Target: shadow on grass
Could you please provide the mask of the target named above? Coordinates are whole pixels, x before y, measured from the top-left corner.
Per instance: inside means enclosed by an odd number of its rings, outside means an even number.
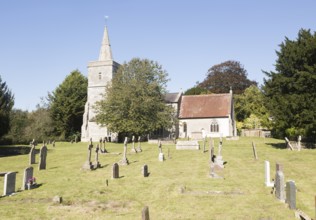
[[[272,147],[276,149],[287,149],[287,148],[286,144],[282,143],[266,143],[266,145],[270,145]]]
[[[9,146],[0,146],[0,157],[14,156],[21,155],[29,154],[30,150],[31,150],[30,146],[20,146],[13,145]]]

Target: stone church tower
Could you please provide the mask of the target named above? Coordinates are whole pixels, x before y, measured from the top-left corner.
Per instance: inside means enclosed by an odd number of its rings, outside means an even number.
[[[88,142],[91,137],[93,141],[97,141],[101,138],[111,136],[110,131],[106,127],[102,127],[97,124],[95,118],[96,112],[95,114],[94,106],[96,102],[101,100],[105,92],[106,84],[110,83],[116,71],[120,64],[119,64],[113,60],[112,55],[108,34],[107,27],[105,26],[99,57],[98,61],[92,61],[88,63],[88,80],[87,97],[87,101],[85,105],[85,111],[83,117],[83,122],[81,136],[81,142]]]

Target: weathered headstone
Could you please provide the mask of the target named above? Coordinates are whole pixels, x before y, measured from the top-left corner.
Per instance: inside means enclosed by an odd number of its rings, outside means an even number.
[[[255,160],[258,160],[256,148],[255,144],[252,140],[252,145],[254,157]]]
[[[286,183],[286,202],[289,206],[290,209],[296,209],[296,189],[295,182],[291,180]]]
[[[206,141],[206,137],[204,137],[203,140],[203,153],[205,153]]]
[[[162,151],[162,145],[160,139],[158,143],[159,153],[158,160],[162,162],[163,162],[165,158],[164,159],[164,155]]]
[[[266,187],[273,187],[274,183],[270,181],[270,163],[269,161],[265,161],[265,183]]]
[[[39,163],[39,170],[41,170],[46,169],[46,165],[47,153],[47,148],[44,144],[44,146],[42,146],[40,150]]]
[[[114,163],[112,169],[112,178],[114,179],[119,178],[119,165],[116,163]]]
[[[214,156],[214,164],[217,169],[223,169],[224,167],[224,162],[221,154],[222,150],[222,141],[220,140],[218,148],[218,154],[215,158]]]
[[[142,220],[150,220],[149,214],[149,210],[148,206],[145,206],[142,211]]]
[[[302,150],[301,149],[301,135],[298,136],[297,147],[298,151]]]
[[[276,198],[284,202],[285,200],[285,186],[284,175],[282,170],[282,166],[281,165],[277,163],[276,166],[276,173],[274,185],[275,185],[275,194]]]
[[[30,165],[35,164],[35,159],[36,153],[35,146],[34,144],[31,148],[29,155],[29,163]]]
[[[91,160],[91,153],[93,146],[92,139],[90,139],[90,144],[88,146],[88,155],[87,160],[84,164],[82,168],[86,170],[91,170],[93,167]]]
[[[137,153],[137,151],[135,147],[135,137],[133,134],[132,139],[132,147],[131,152],[136,153]]]
[[[128,165],[129,163],[129,162],[126,155],[127,151],[127,145],[128,139],[129,138],[125,137],[124,145],[124,149],[123,156],[122,160],[119,161],[119,164],[122,165]]]
[[[28,185],[29,180],[33,178],[33,169],[34,171],[33,167],[27,167],[24,171],[24,173],[22,185],[22,190],[24,190],[28,189],[27,183]]]
[[[142,168],[142,173],[144,177],[148,177],[149,173],[148,172],[148,166],[146,165],[145,164]]]
[[[141,136],[139,136],[138,139],[138,146],[137,150],[138,152],[142,152],[141,145]]]
[[[105,147],[106,145],[107,139],[105,136],[102,141],[103,145],[103,150],[101,148],[101,153],[108,153],[108,152]],[[102,145],[100,145],[100,149],[101,147]]]
[[[9,172],[5,174],[4,181],[4,191],[3,195],[9,195],[15,192],[16,178],[16,172]]]
[[[101,164],[100,164],[98,156],[99,156],[99,144],[97,144],[95,152],[96,153],[95,156],[95,161],[94,168],[96,169],[101,167]]]

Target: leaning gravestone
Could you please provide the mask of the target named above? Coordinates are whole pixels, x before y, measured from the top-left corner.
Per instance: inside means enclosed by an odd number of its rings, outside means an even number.
[[[255,144],[252,140],[252,145],[254,157],[255,160],[258,160],[258,158]]]
[[[178,141],[176,145],[176,149],[179,150],[199,150],[199,146],[198,141]]]
[[[34,144],[31,148],[29,155],[29,163],[30,165],[35,164],[35,160],[36,152],[35,153],[36,149],[35,151],[35,146]]]
[[[47,148],[45,145],[41,147],[40,151],[39,166],[39,170],[46,169],[46,164],[47,152]]]
[[[4,185],[4,191],[3,195],[9,195],[15,192],[16,178],[16,172],[9,172],[5,174]]]
[[[282,169],[282,165],[281,165],[277,163],[276,166],[275,186],[275,194],[276,198],[284,202],[285,200],[285,191],[284,184],[285,186],[284,175]]]
[[[116,163],[114,163],[112,169],[112,178],[114,179],[119,178],[119,165]]]
[[[28,189],[27,184],[29,181],[29,180],[33,178],[33,169],[34,171],[33,167],[27,167],[24,171],[24,173],[22,185],[22,190],[24,190]]]
[[[290,209],[296,209],[296,189],[295,182],[291,180],[286,183],[286,202],[289,206]]]

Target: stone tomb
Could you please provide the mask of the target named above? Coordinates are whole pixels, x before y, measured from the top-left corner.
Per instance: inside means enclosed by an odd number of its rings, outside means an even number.
[[[33,178],[33,169],[34,171],[33,167],[27,167],[24,171],[24,173],[22,185],[22,190],[24,190],[28,189],[27,183],[28,185],[29,180]]]
[[[200,149],[198,141],[194,140],[196,141],[177,141],[176,145],[176,149],[179,150],[198,150]]]
[[[4,182],[4,188],[3,195],[8,196],[6,195],[10,195],[15,192],[16,178],[16,172],[8,172],[7,174],[6,172],[4,179],[5,177]]]
[[[47,148],[45,145],[41,147],[40,151],[39,166],[39,170],[46,169],[46,164],[47,152]]]

